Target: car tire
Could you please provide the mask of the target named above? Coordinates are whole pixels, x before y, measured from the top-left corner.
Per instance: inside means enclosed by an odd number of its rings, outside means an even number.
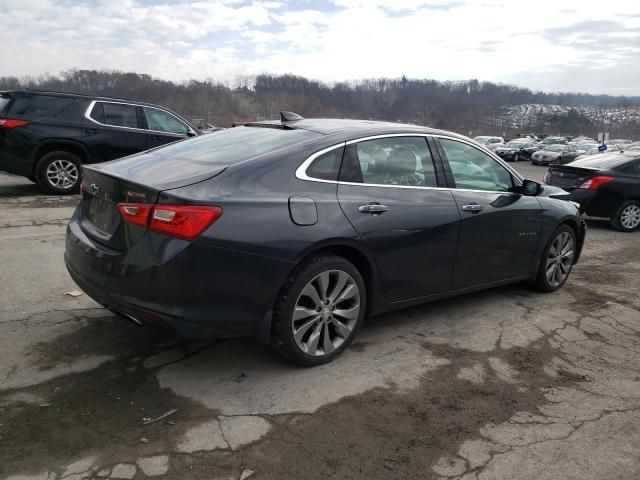
[[[82,179],[82,163],[79,157],[71,152],[63,151],[54,151],[44,155],[38,162],[35,176],[37,183],[42,190],[47,193],[64,195],[78,193],[80,188],[80,184]]]
[[[561,288],[569,277],[572,269],[575,257],[577,246],[575,231],[568,225],[564,224],[558,227],[549,238],[542,254],[533,284],[536,289],[545,292],[552,292]],[[565,254],[571,252],[569,256]]]
[[[610,220],[611,227],[616,230],[629,233],[637,230],[640,226],[640,202],[632,200],[622,203]]]
[[[331,361],[343,352],[354,339],[365,316],[367,294],[364,280],[358,269],[346,259],[333,255],[321,255],[310,258],[296,268],[286,281],[282,288],[274,308],[274,330],[277,348],[284,357],[297,365],[309,367],[325,364]]]

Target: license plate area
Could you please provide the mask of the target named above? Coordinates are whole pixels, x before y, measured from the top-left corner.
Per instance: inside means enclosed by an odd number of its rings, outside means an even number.
[[[95,229],[99,230],[103,235],[112,235],[116,230],[120,222],[120,215],[115,205],[110,201],[93,197],[88,203],[86,217],[91,223]]]

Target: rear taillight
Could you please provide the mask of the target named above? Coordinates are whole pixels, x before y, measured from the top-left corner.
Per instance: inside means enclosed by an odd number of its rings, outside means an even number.
[[[29,125],[31,122],[23,120],[16,119],[12,119],[0,118],[0,128],[10,129]]]
[[[597,176],[589,179],[582,184],[577,188],[581,189],[594,190],[598,190],[602,186],[615,180],[614,178],[609,176]]]
[[[149,204],[125,203],[118,204],[118,208],[122,216],[127,223],[146,229],[148,225],[149,218],[153,205]]]
[[[119,203],[118,208],[125,221],[133,225],[159,233],[187,240],[193,240],[201,234],[222,215],[222,208],[213,206],[179,205],[156,205],[132,203]]]

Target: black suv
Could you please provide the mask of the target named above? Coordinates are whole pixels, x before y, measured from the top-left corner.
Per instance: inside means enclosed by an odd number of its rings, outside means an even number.
[[[188,121],[168,109],[150,104],[119,99],[63,93],[32,91],[0,92],[0,170],[26,177],[35,182],[46,192],[60,194],[76,193],[80,188],[82,172],[81,165],[112,160],[195,135],[199,133]]]

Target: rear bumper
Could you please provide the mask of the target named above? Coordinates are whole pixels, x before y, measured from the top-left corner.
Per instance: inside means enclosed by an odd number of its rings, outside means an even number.
[[[96,243],[83,232],[74,214],[67,228],[65,262],[71,277],[89,296],[105,307],[134,318],[141,323],[161,324],[170,328],[182,337],[190,339],[219,338],[243,336],[263,337],[279,289],[292,266],[290,262],[185,241],[147,232],[139,242],[125,252],[112,251]]]

